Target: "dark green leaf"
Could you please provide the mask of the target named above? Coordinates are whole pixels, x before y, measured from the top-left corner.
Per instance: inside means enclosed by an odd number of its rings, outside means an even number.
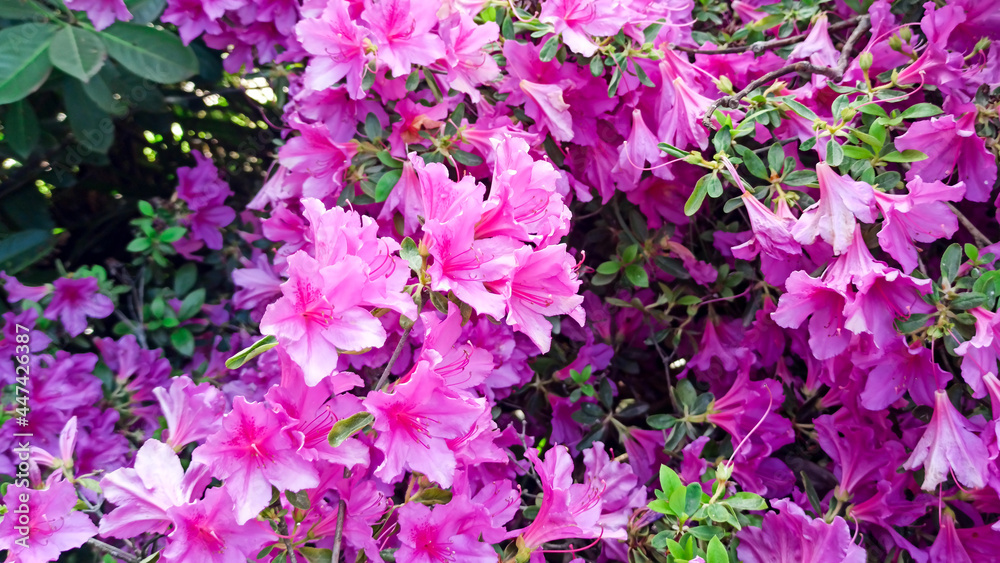
[[[898,172],[890,171],[877,175],[872,183],[873,184],[886,189],[890,189],[896,186],[901,180],[901,176]]]
[[[373,113],[368,113],[364,122],[364,129],[366,137],[371,141],[375,141],[381,138],[382,134],[382,128],[377,116]]]
[[[70,127],[77,142],[85,148],[98,153],[106,153],[110,148],[114,140],[115,127],[111,117],[87,96],[80,81],[67,78],[62,81],[63,89],[63,96]]]
[[[14,152],[24,159],[30,156],[38,142],[40,134],[39,124],[35,112],[27,100],[20,100],[8,106],[4,119],[4,138]]]
[[[333,553],[331,549],[310,547],[306,546],[302,546],[295,549],[302,554],[308,563],[332,563]]]
[[[384,202],[388,197],[399,180],[403,171],[399,169],[394,169],[388,171],[381,176],[376,185],[374,197],[376,202]]]
[[[723,528],[711,525],[703,525],[701,526],[696,526],[688,529],[688,532],[698,540],[709,541],[713,538],[724,535],[725,531]]]
[[[171,333],[170,340],[174,348],[181,354],[189,357],[193,355],[194,349],[194,339],[192,334],[188,328],[182,327]]]
[[[539,57],[541,61],[546,62],[550,61],[555,58],[555,56],[560,46],[559,37],[556,35],[552,35],[543,45],[539,53]]]
[[[774,143],[769,147],[767,157],[769,167],[772,173],[779,173],[782,169],[785,156],[784,149],[780,143]]]
[[[160,15],[163,11],[166,5],[166,0],[126,0],[125,2],[128,9],[132,16],[131,22],[137,24],[146,24],[154,22]]]
[[[664,429],[671,428],[676,423],[677,419],[671,415],[663,414],[656,414],[647,418],[647,424],[654,429]]]
[[[451,152],[452,157],[458,162],[467,166],[477,166],[483,163],[483,159],[477,155],[458,149],[452,149]]]
[[[915,119],[934,116],[944,113],[942,109],[930,103],[917,103],[905,110],[899,115],[904,119]]]
[[[0,4],[0,18],[14,20],[26,20],[38,18],[43,15],[36,9],[30,6],[31,0],[6,0]]]
[[[107,56],[107,51],[100,37],[96,33],[80,27],[70,26],[65,26],[53,37],[49,50],[50,60],[54,66],[83,82],[87,82],[101,69]]]
[[[693,515],[702,504],[702,496],[703,492],[699,483],[691,483],[687,485],[685,495],[685,504],[684,513],[688,515]]]
[[[987,301],[987,296],[980,293],[971,292],[960,294],[949,303],[949,308],[953,310],[967,310],[976,307],[982,306]]]
[[[685,215],[690,216],[694,215],[700,208],[707,194],[707,178],[709,178],[713,175],[709,174],[701,177],[697,182],[691,195],[684,206]]]
[[[278,342],[275,336],[269,335],[262,338],[252,345],[242,350],[227,360],[225,365],[229,369],[236,369],[242,366],[255,357],[268,350],[277,346]]]
[[[188,262],[179,268],[175,274],[174,285],[174,291],[179,296],[186,295],[194,286],[197,280],[198,274],[197,267],[194,263]]]
[[[309,495],[304,491],[295,492],[291,491],[285,491],[284,494],[286,498],[293,507],[303,510],[308,510],[310,507]]]
[[[200,312],[205,300],[205,288],[198,288],[187,295],[182,301],[178,315],[181,320],[186,320],[192,318]]]
[[[770,177],[766,168],[762,160],[750,149],[742,145],[736,145],[736,150],[742,159],[749,172],[756,177],[766,180]]]
[[[617,262],[613,261],[609,261],[603,263],[598,266],[596,270],[599,274],[612,275],[616,274],[621,268],[621,264]]]
[[[815,121],[818,117],[812,110],[800,103],[791,99],[786,99],[783,103],[789,106],[797,114],[811,121]]]
[[[374,421],[373,415],[367,412],[360,412],[337,422],[333,427],[328,435],[328,439],[331,446],[337,447],[344,443],[347,439],[359,432]]]
[[[40,229],[31,229],[13,233],[0,238],[0,269],[10,275],[15,274],[24,268],[47,255],[54,243],[54,238],[48,230]]]
[[[961,264],[963,251],[961,245],[954,243],[946,249],[942,256],[940,267],[943,279],[949,284],[953,283],[956,277]]]
[[[925,153],[912,149],[908,149],[901,152],[894,151],[881,157],[882,160],[895,163],[905,163],[925,160],[929,157]]]
[[[809,184],[815,184],[818,180],[815,172],[810,170],[796,170],[787,174],[784,178],[783,183],[789,186],[795,187],[808,185]]]
[[[843,162],[844,152],[840,144],[836,142],[837,141],[832,139],[828,141],[826,148],[826,161],[829,165],[834,167],[838,166]]]
[[[644,268],[641,264],[631,264],[625,268],[625,277],[635,286],[641,288],[645,288],[649,286],[648,276]]]
[[[717,536],[710,539],[706,552],[706,563],[729,563],[729,557],[725,547],[722,544]]]
[[[102,32],[102,38],[111,57],[136,75],[155,82],[167,84],[183,81],[199,72],[199,62],[193,51],[182,43],[179,37],[172,33],[141,25],[124,22],[117,22]]]
[[[53,23],[25,23],[0,30],[0,104],[7,104],[21,99],[38,89],[50,74],[52,67],[47,51],[54,35],[60,29]]]

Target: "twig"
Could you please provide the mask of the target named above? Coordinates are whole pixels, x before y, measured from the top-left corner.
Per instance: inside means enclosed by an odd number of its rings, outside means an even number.
[[[973,223],[950,202],[945,202],[948,207],[956,216],[961,224],[965,227],[978,243],[977,247],[981,248],[985,246],[989,246],[993,244]]]
[[[282,543],[284,544],[287,556],[287,560],[291,563],[297,563],[297,559],[294,553],[294,549],[292,545],[291,540],[288,535],[289,534],[286,521],[285,521],[284,517],[278,516],[277,523],[278,531],[281,535]]]
[[[402,351],[403,347],[407,341],[414,325],[411,325],[405,329],[384,370],[374,389],[376,391],[382,388],[388,377],[392,368]]]
[[[755,89],[779,77],[792,72],[803,72],[822,75],[835,82],[841,79],[847,67],[850,53],[861,36],[869,27],[869,16],[861,16],[858,20],[858,25],[844,44],[836,67],[821,67],[805,61],[790,64],[768,73],[753,81],[737,93],[717,99],[709,107],[702,120],[703,126],[709,129],[711,125],[711,119],[717,109],[721,107],[732,109],[737,109],[741,100]]]
[[[808,36],[808,32],[785,38],[756,42],[741,46],[720,48],[718,49],[698,49],[674,45],[670,45],[670,49],[687,53],[696,54],[732,54],[750,51],[755,54],[759,54],[765,51],[790,45],[800,42]],[[848,27],[859,22],[863,16],[857,16],[852,18],[829,25],[828,30],[833,31]]]
[[[87,540],[87,544],[128,563],[139,563],[139,558],[118,548],[93,538]]]
[[[338,505],[338,512],[336,520],[336,524],[334,542],[332,550],[332,563],[339,563],[343,532],[344,520],[345,518],[346,504],[343,498],[340,498]]]

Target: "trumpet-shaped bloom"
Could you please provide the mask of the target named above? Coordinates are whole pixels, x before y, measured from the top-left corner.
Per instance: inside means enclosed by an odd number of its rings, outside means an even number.
[[[97,533],[97,528],[86,515],[73,509],[78,500],[75,487],[66,480],[51,480],[47,489],[36,490],[14,485],[7,487],[4,502],[7,511],[0,523],[0,549],[7,550],[7,560],[21,563],[43,563],[56,560],[64,552],[80,547]]]
[[[68,334],[74,337],[84,332],[87,326],[87,318],[105,318],[115,310],[111,299],[99,292],[99,281],[91,276],[81,278],[59,278],[53,282],[53,297],[44,314],[47,319],[60,321]]]
[[[496,41],[499,36],[499,26],[494,22],[485,22],[481,25],[477,25],[469,14],[462,12],[452,16],[450,25],[443,23],[440,32],[446,46],[447,80],[451,88],[469,95],[472,102],[477,103],[483,98],[476,86],[493,81],[500,75],[500,70],[496,62],[484,49],[487,44]]]
[[[335,264],[321,268],[315,259],[301,251],[288,258],[289,279],[281,286],[283,297],[269,306],[261,321],[261,334],[275,336],[293,360],[303,368],[307,384],[314,385],[333,372],[340,350],[359,351],[384,344],[386,335],[383,325],[361,306],[363,289],[367,280],[364,264],[358,257],[348,256]]]
[[[232,510],[233,500],[226,488],[213,488],[206,492],[204,498],[198,501],[170,508],[168,512],[175,525],[160,559],[166,563],[180,563],[190,561],[210,563],[242,563],[256,554],[265,543],[276,539],[266,524],[258,521],[238,522]]]
[[[430,30],[439,22],[436,16],[436,3],[432,3],[427,0],[379,0],[375,2],[369,0],[365,1],[365,10],[362,17],[368,23],[378,49],[378,59],[386,64],[395,77],[406,76],[410,71],[412,65],[428,65],[445,56],[446,52],[444,42]]]
[[[882,228],[878,235],[882,248],[900,263],[904,272],[910,272],[917,267],[918,261],[917,250],[912,241],[933,242],[942,238],[949,238],[958,230],[958,220],[948,207],[945,201],[959,201],[965,196],[965,185],[960,182],[952,187],[939,182],[926,182],[918,176],[907,183],[908,193],[904,195],[874,192],[876,204],[882,212],[884,218]]]
[[[580,283],[573,271],[575,264],[572,258],[567,252],[564,243],[537,250],[525,247],[516,251],[516,265],[505,285],[493,283],[487,284],[503,294],[507,300],[508,310],[507,324],[528,336],[536,345],[542,353],[548,352],[551,344],[552,325],[545,317],[549,316],[568,315],[582,327],[585,319],[585,313],[582,306],[583,296],[577,294]]]
[[[844,328],[845,319],[843,311],[851,296],[848,289],[841,290],[830,286],[820,279],[813,278],[803,271],[794,271],[786,281],[787,292],[780,297],[777,310],[772,313],[771,318],[780,326],[787,328],[798,328],[806,319],[811,317],[808,327],[809,333],[809,344],[813,354],[818,359],[823,360],[832,358],[845,350],[851,338],[850,332]]]
[[[203,440],[221,428],[221,419],[225,411],[226,401],[221,391],[207,382],[196,386],[187,375],[172,379],[169,389],[160,386],[153,390],[167,423],[166,442],[173,447],[180,449],[189,443]]]
[[[304,49],[313,56],[305,73],[305,87],[312,90],[323,90],[346,78],[347,91],[351,98],[358,99],[363,97],[362,81],[370,56],[366,53],[365,42],[367,31],[356,24],[348,15],[346,2],[336,0],[327,3],[321,18],[301,20],[296,26],[296,34]]]
[[[771,500],[772,507],[781,512],[769,512],[764,516],[761,528],[749,526],[743,528],[736,536],[741,540],[737,550],[740,561],[747,563],[864,563],[866,559],[865,550],[852,542],[851,533],[846,521],[838,516],[829,524],[822,519],[810,519],[800,507],[785,499]]]
[[[482,528],[490,527],[490,517],[483,506],[473,503],[466,497],[456,496],[451,502],[431,508],[419,503],[407,503],[399,509],[399,521],[400,529],[398,535],[401,545],[396,554],[397,560],[418,563],[449,563],[459,561],[473,563],[495,563],[497,559],[496,552],[490,544],[478,541]]]
[[[948,478],[949,470],[953,473],[958,482],[967,487],[980,488],[985,486],[987,473],[988,453],[985,445],[971,430],[970,422],[962,416],[952,403],[945,391],[936,391],[935,396],[934,413],[923,435],[910,456],[902,466],[906,470],[914,470],[922,466],[926,472],[922,486],[923,490],[932,491]]]
[[[223,418],[223,429],[212,436],[193,453],[193,460],[211,467],[213,475],[225,480],[225,486],[235,503],[236,522],[242,524],[255,517],[270,502],[272,485],[282,490],[298,491],[318,485],[318,474],[315,466],[305,461],[298,453],[304,443],[302,433],[287,430],[288,422],[262,403],[248,403],[242,396],[234,399],[233,410]]]
[[[100,31],[110,26],[116,21],[130,21],[132,16],[123,0],[65,0],[66,7],[72,10],[77,10],[86,12],[88,17],[96,30]]]
[[[448,441],[465,435],[469,428],[473,426],[485,407],[485,400],[465,398],[449,390],[439,376],[433,373],[426,362],[419,362],[412,373],[400,380],[389,393],[378,391],[369,394],[364,401],[365,408],[375,416],[373,427],[379,433],[375,445],[386,457],[374,474],[389,483],[403,474],[404,470],[420,471],[444,487],[449,487],[453,481],[456,464],[455,454],[448,446]]]
[[[870,185],[838,174],[825,162],[820,162],[816,166],[820,192],[819,200],[804,211],[792,230],[792,234],[797,241],[803,244],[812,244],[818,236],[833,246],[834,254],[838,255],[846,251],[851,242],[856,226],[855,217],[864,222],[871,222],[875,221],[874,204],[874,191]]]
[[[591,36],[611,36],[616,34],[628,20],[629,12],[628,5],[615,0],[550,0],[542,4],[542,10],[539,18],[542,22],[552,24],[555,32],[561,34],[564,43],[574,52],[587,57],[593,56],[598,49]]]
[[[786,260],[790,257],[801,254],[801,247],[791,233],[791,229],[794,224],[794,219],[777,215],[768,208],[750,193],[746,192],[741,196],[748,214],[753,235],[747,242],[732,248],[733,256],[745,260],[752,260],[761,253],[778,260]]]

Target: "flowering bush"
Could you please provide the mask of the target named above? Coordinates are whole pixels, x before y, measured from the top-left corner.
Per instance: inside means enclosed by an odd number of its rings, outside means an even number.
[[[0,243],[3,289],[0,436],[0,551],[10,561],[244,562],[729,562],[1000,561],[1000,274],[996,198],[1000,76],[1000,5],[987,0],[919,4],[911,1],[513,0],[14,0],[0,7],[0,91],[4,187],[13,196]],[[64,222],[76,181],[141,156],[153,182],[121,176],[104,202],[111,223],[128,220],[131,237],[108,237],[103,257],[72,241],[91,231]],[[66,160],[69,149],[95,155],[93,163]]]

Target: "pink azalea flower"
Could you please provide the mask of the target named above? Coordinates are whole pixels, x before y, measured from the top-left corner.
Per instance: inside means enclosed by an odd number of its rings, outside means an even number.
[[[374,3],[370,0],[366,0],[362,18],[368,23],[378,49],[378,59],[386,64],[395,77],[401,77],[409,74],[412,65],[428,65],[445,56],[446,52],[444,42],[430,30],[439,22],[436,15],[436,4],[425,0],[379,0]]]
[[[602,532],[599,522],[602,512],[601,489],[585,484],[577,484],[572,481],[573,460],[565,446],[557,445],[546,452],[543,462],[534,448],[528,448],[524,454],[531,461],[543,485],[542,503],[536,517],[528,527],[510,532],[510,537],[520,535],[519,542],[527,553],[533,553],[547,543],[562,539],[599,537]]]
[[[340,350],[358,351],[383,345],[387,336],[382,324],[360,305],[362,290],[367,279],[363,263],[358,257],[348,256],[337,263],[321,268],[315,259],[301,251],[289,257],[289,280],[282,284],[283,297],[268,307],[261,321],[261,334],[275,336],[294,361],[302,367],[308,384],[314,385],[332,373]]]
[[[130,538],[148,532],[165,534],[174,523],[168,512],[171,507],[181,506],[201,496],[211,477],[206,466],[192,463],[186,474],[177,455],[172,447],[154,439],[148,439],[136,454],[134,467],[119,469],[108,474],[100,481],[106,500],[118,506],[100,520],[100,535],[121,538]]]
[[[227,197],[233,194],[229,187],[219,176],[219,172],[212,159],[196,151],[192,153],[196,161],[196,167],[179,167],[177,171],[178,181],[177,196],[187,204],[188,208],[195,211],[222,205]]]
[[[866,559],[865,550],[853,543],[850,529],[846,521],[838,516],[829,524],[822,519],[810,519],[800,507],[785,499],[774,499],[770,504],[781,513],[769,512],[764,516],[761,529],[749,525],[736,534],[740,541],[737,552],[740,561],[748,563],[864,563]]]
[[[860,395],[861,405],[870,410],[877,411],[888,407],[908,392],[910,397],[917,404],[929,406],[934,405],[934,392],[944,387],[953,376],[944,370],[933,360],[930,350],[918,341],[910,345],[906,345],[902,337],[897,337],[893,343],[869,357],[856,357],[856,367],[869,370],[864,389]]]
[[[823,67],[835,67],[839,58],[839,52],[834,46],[828,31],[829,21],[826,13],[821,13],[812,26],[805,40],[797,44],[789,55],[789,60],[808,59],[810,63]],[[813,83],[820,88],[827,83],[826,77],[819,75],[813,75]]]
[[[630,13],[628,5],[617,1],[591,0],[548,0],[542,4],[542,9],[539,20],[553,25],[555,33],[562,35],[563,42],[574,52],[587,57],[593,56],[598,49],[590,36],[611,36],[616,34],[628,20]]]
[[[940,520],[940,528],[928,552],[929,557],[929,563],[974,563],[974,559],[969,554],[964,547],[961,538],[957,535],[954,518],[950,513],[942,513]],[[996,553],[992,550],[991,555]]]
[[[66,7],[72,10],[82,11],[86,12],[88,17],[96,30],[100,31],[110,26],[116,21],[130,21],[132,16],[123,0],[65,0]]]
[[[161,554],[161,560],[167,563],[182,563],[194,560],[207,563],[242,563],[257,553],[264,544],[275,540],[274,534],[264,522],[254,521],[239,523],[232,510],[233,501],[227,488],[214,488],[207,491],[202,500],[170,508],[167,512],[176,526],[169,536],[168,544]]]
[[[708,131],[701,125],[701,120],[713,100],[697,92],[686,81],[679,77],[673,80],[673,87],[675,94],[672,107],[662,113],[657,133],[657,137],[664,142],[684,150],[694,147],[705,149],[708,145]]]
[[[53,282],[53,297],[44,314],[45,318],[52,320],[60,320],[67,333],[73,337],[83,333],[87,326],[87,318],[103,318],[109,316],[115,309],[110,298],[100,293],[98,279],[91,277],[81,278],[59,278]]]
[[[497,553],[490,544],[479,541],[481,529],[490,525],[490,518],[483,506],[473,503],[465,497],[457,496],[449,503],[431,508],[419,503],[407,503],[400,508],[398,537],[401,545],[396,554],[397,560],[415,563],[447,563],[458,561],[473,563],[496,563]]]
[[[867,223],[875,221],[874,202],[874,191],[870,185],[838,174],[825,162],[820,162],[816,166],[820,192],[819,200],[804,211],[792,230],[795,240],[805,245],[812,244],[818,236],[832,245],[836,256],[844,252],[850,244],[855,231],[855,217]]]
[[[973,398],[982,398],[985,394],[984,377],[991,373],[995,375],[997,371],[997,363],[1000,358],[1000,316],[980,307],[975,307],[968,311],[975,319],[975,335],[969,340],[960,344],[955,350],[956,354],[962,357],[961,374],[963,378],[973,390]]]
[[[169,389],[160,386],[153,390],[167,423],[167,429],[164,434],[167,444],[179,450],[189,443],[201,441],[221,429],[221,420],[226,407],[225,397],[217,388],[206,382],[196,386],[187,375],[171,379]]]
[[[745,260],[752,260],[761,253],[778,260],[785,260],[802,253],[801,247],[795,240],[791,233],[794,222],[792,218],[779,216],[766,207],[753,195],[745,191],[742,196],[754,235],[746,242],[732,248],[733,256]]]
[[[545,317],[549,316],[568,315],[582,327],[585,319],[585,313],[582,306],[583,296],[577,294],[581,282],[576,277],[574,270],[576,265],[573,259],[566,251],[565,243],[539,249],[521,248],[515,252],[516,265],[505,284],[491,283],[486,285],[503,294],[507,301],[508,311],[507,324],[528,336],[536,345],[542,353],[548,352],[551,344],[552,325]]]
[[[288,420],[261,403],[248,403],[242,396],[234,399],[232,411],[224,417],[222,430],[208,438],[206,442],[194,451],[193,460],[211,467],[213,475],[225,481],[225,485],[236,504],[236,523],[243,524],[254,517],[270,503],[272,485],[282,490],[297,491],[317,486],[318,476],[315,466],[304,460],[299,454],[303,444],[303,434],[288,429]]]
[[[418,217],[423,216],[423,210],[421,196],[420,182],[412,162],[405,160],[403,165],[400,179],[387,198],[377,218],[380,222],[389,221],[395,217],[401,217],[403,226],[402,231],[403,236],[412,236],[417,232],[420,225]]]
[[[301,20],[296,26],[296,34],[303,47],[312,56],[305,74],[305,88],[312,90],[322,90],[328,88],[346,77],[346,88],[351,98],[358,99],[363,97],[362,81],[370,56],[366,51],[367,30],[357,25],[349,16],[346,3],[341,1],[332,1],[327,4],[321,18]]]
[[[918,266],[918,251],[912,241],[933,242],[942,238],[950,238],[958,229],[958,220],[944,202],[949,201],[961,201],[965,194],[965,185],[960,182],[952,187],[939,182],[925,182],[919,176],[907,183],[908,194],[902,195],[874,191],[875,201],[884,216],[882,228],[878,235],[882,248],[900,263],[904,272],[910,272]]]
[[[483,213],[475,228],[476,239],[504,235],[526,242],[540,243],[544,240],[558,240],[569,231],[570,213],[556,187],[560,176],[550,162],[535,160],[529,153],[530,147],[522,138],[505,136],[494,142],[496,156],[489,196],[485,204]]]
[[[494,360],[491,353],[468,342],[460,343],[462,332],[462,316],[460,310],[453,303],[449,303],[449,313],[443,321],[439,320],[437,312],[426,313],[421,316],[425,327],[424,344],[418,356],[419,360],[427,360],[431,365],[434,373],[442,377],[449,388],[456,389],[466,389],[478,386],[493,372]]]
[[[423,216],[426,221],[436,220],[443,223],[463,214],[475,215],[477,219],[481,216],[485,190],[485,186],[476,182],[472,175],[466,175],[458,182],[450,181],[448,169],[442,164],[438,163],[425,164],[415,153],[411,153],[409,158],[416,171],[419,181]]]
[[[451,17],[450,24],[442,23],[440,32],[446,47],[446,79],[451,88],[469,95],[472,103],[478,103],[482,98],[477,86],[491,82],[500,75],[500,70],[496,62],[484,49],[486,45],[497,40],[499,36],[499,26],[494,22],[485,22],[481,25],[477,25],[469,14],[461,12]]]
[[[620,172],[622,177],[628,180],[619,183],[618,188],[623,191],[629,192],[636,188],[644,170],[645,163],[649,163],[654,166],[653,174],[668,179],[674,178],[667,167],[655,166],[664,160],[662,153],[658,146],[658,139],[646,125],[640,109],[636,108],[632,113],[632,130],[626,143],[621,147],[618,161],[614,169]]]
[[[305,197],[313,197],[321,199],[339,192],[343,185],[341,174],[350,166],[351,160],[357,153],[357,145],[354,141],[342,142],[335,142],[326,126],[322,124],[301,125],[298,129],[301,134],[292,138],[280,149],[279,154],[282,165],[292,171],[308,174],[301,183],[301,195]]]
[[[3,287],[7,294],[7,302],[13,304],[25,299],[32,301],[39,302],[53,290],[51,284],[45,284],[41,286],[27,286],[22,284],[13,276],[8,275],[4,272],[0,270],[0,277],[3,281]]]
[[[366,409],[374,415],[373,427],[379,433],[374,445],[385,454],[385,459],[374,473],[386,482],[392,482],[406,470],[422,472],[443,487],[449,487],[453,481],[456,464],[455,454],[448,446],[448,441],[463,436],[476,421],[485,408],[485,400],[465,398],[448,389],[441,378],[432,372],[426,362],[421,361],[415,366],[414,371],[395,384],[391,393],[377,391],[370,393],[363,403]]]
[[[564,87],[557,84],[544,84],[522,79],[518,84],[519,88],[527,98],[526,113],[537,122],[540,132],[549,131],[557,141],[572,141],[574,137],[573,126],[573,117],[570,111],[570,106],[564,99]]]
[[[43,563],[56,560],[63,553],[80,547],[89,539],[97,534],[97,528],[86,514],[73,510],[78,500],[75,487],[67,481],[51,478],[47,489],[37,490],[11,484],[7,487],[4,502],[7,511],[0,523],[0,550],[7,550],[7,560],[22,563]]]
[[[258,322],[266,306],[280,297],[282,280],[266,254],[261,253],[251,261],[243,260],[243,267],[233,271],[232,276],[234,285],[239,288],[233,295],[232,304],[234,309],[252,310],[252,319]]]
[[[957,166],[958,177],[965,185],[965,196],[969,201],[984,202],[988,200],[998,177],[995,157],[985,148],[985,140],[977,135],[975,129],[976,111],[971,111],[959,118],[949,114],[917,122],[911,125],[906,132],[895,139],[895,145],[898,150],[918,150],[927,154],[929,158],[913,163],[906,175],[908,182],[918,177],[925,182],[946,179]]]
[[[426,269],[431,278],[431,289],[446,293],[452,290],[457,297],[481,314],[489,315],[496,319],[502,319],[506,310],[504,297],[489,290],[490,284],[499,282],[509,275],[516,263],[516,250],[524,245],[506,236],[475,240],[475,224],[480,217],[464,213],[455,218],[443,223],[437,220],[428,220],[423,227],[425,236],[421,243],[426,245],[433,260]]]
[[[960,414],[944,391],[935,391],[934,413],[923,435],[910,456],[902,466],[906,470],[914,470],[922,466],[926,472],[922,487],[925,491],[932,491],[941,483],[948,479],[949,472],[952,472],[958,482],[969,488],[983,488],[986,483],[988,453],[985,444],[972,432],[970,422]]]
[[[731,441],[734,448],[745,438],[750,437],[737,454],[736,460],[766,456],[784,445],[792,442],[794,438],[791,422],[777,412],[784,400],[784,395],[780,384],[775,380],[752,381],[749,377],[749,368],[745,363],[740,370],[736,379],[726,394],[718,398],[710,405],[706,417],[707,421],[724,429],[731,435]]]
[[[893,472],[905,456],[905,449],[900,442],[892,440],[877,440],[874,429],[864,425],[839,423],[830,415],[824,415],[815,419],[818,441],[821,447],[835,463],[834,473],[838,480],[838,484],[834,491],[836,497],[845,500],[850,500],[860,487],[875,483],[884,477],[888,477],[887,472]],[[873,450],[878,451],[880,455],[872,455]]]
[[[853,296],[849,288],[839,289],[831,286],[820,279],[813,278],[803,271],[795,271],[786,280],[786,292],[780,296],[777,310],[770,317],[780,326],[787,328],[798,328],[809,317],[809,344],[813,354],[817,359],[822,360],[833,358],[845,350],[851,339],[851,334],[845,327],[844,307]]]

